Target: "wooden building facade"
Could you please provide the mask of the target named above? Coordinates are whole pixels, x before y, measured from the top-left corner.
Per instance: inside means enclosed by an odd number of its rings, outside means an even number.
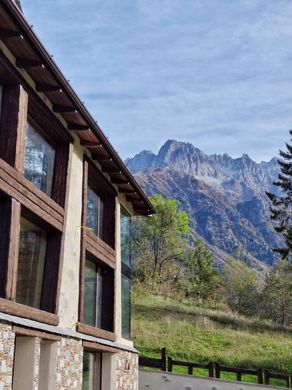
[[[0,4],[0,382],[0,389],[29,390],[77,389],[94,390],[138,390],[138,355],[130,339],[131,268],[130,227],[132,215],[148,215],[154,212],[153,207],[107,139],[39,40],[15,3],[10,0],[2,0]]]

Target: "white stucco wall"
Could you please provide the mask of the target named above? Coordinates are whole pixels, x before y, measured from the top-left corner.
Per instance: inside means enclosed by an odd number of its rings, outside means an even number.
[[[78,142],[75,142],[71,162],[71,173],[69,183],[68,205],[65,237],[64,246],[64,254],[62,275],[61,284],[59,310],[60,326],[75,329],[75,325],[78,320],[79,288],[80,256],[81,230],[82,200],[83,165],[83,149]]]
[[[242,382],[235,382],[219,380],[220,379],[201,378],[184,375],[180,375],[168,373],[155,372],[143,370],[139,370],[139,390],[210,390],[264,390],[281,389],[276,387],[250,384]]]

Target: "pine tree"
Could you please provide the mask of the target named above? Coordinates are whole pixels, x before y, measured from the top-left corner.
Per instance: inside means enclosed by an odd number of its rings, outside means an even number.
[[[280,189],[281,196],[268,192],[266,193],[272,204],[271,209],[271,218],[274,223],[275,230],[284,237],[285,246],[280,248],[273,249],[280,254],[282,258],[292,262],[292,145],[286,143],[286,151],[279,150],[280,158],[278,162],[281,172],[278,176],[278,180],[272,184]],[[292,129],[289,132],[292,137]]]

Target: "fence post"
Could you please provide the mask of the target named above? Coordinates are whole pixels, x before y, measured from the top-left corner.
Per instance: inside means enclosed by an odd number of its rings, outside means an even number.
[[[212,378],[214,377],[214,364],[213,362],[209,362],[208,366],[210,367],[208,367],[209,373],[209,377]]]
[[[218,363],[215,363],[215,377],[219,379],[220,379],[220,367]]]
[[[261,369],[258,369],[258,384],[262,384],[264,383],[263,378],[263,369],[259,368]]]
[[[189,364],[188,367],[188,373],[189,375],[193,375],[193,368],[192,364]]]
[[[172,372],[172,357],[168,356],[168,372]]]
[[[161,351],[161,369],[162,371],[166,371],[166,348],[162,348]]]
[[[237,372],[236,374],[237,378],[237,381],[242,381],[242,376],[241,372]]]
[[[265,369],[264,372],[264,383],[267,385],[271,384],[270,383],[270,374],[269,370]]]

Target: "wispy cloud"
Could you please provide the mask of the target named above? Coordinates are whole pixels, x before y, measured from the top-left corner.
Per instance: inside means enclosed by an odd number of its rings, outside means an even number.
[[[291,37],[292,2],[287,0],[124,0],[49,0],[22,0],[24,12],[71,82],[122,156],[126,157],[144,149],[156,150],[168,137],[191,142],[208,153],[228,153],[234,156],[249,153],[255,160],[268,159],[275,155],[287,138],[287,130],[292,126],[292,54]]]

